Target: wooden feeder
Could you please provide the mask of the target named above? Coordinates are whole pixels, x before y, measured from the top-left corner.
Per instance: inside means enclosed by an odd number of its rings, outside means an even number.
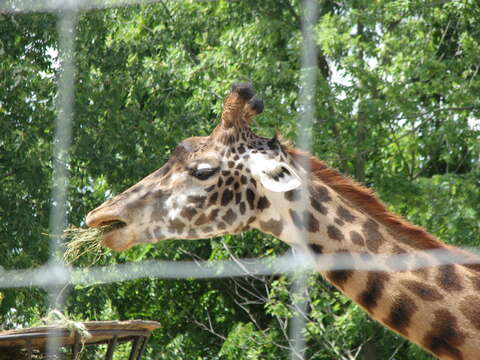
[[[158,328],[160,324],[154,321],[132,320],[128,321],[91,321],[82,323],[87,331],[90,333],[91,337],[81,339],[81,335],[77,332],[60,326],[41,326],[24,329],[4,331],[0,332],[0,360],[7,359],[15,360],[20,359],[24,359],[33,360],[46,358],[45,354],[49,337],[54,340],[59,348],[71,348],[71,360],[79,360],[81,357],[81,348],[89,346],[103,344],[108,344],[107,350],[105,356],[105,360],[111,360],[115,350],[116,345],[120,343],[131,342],[131,350],[128,360],[140,360],[145,350],[147,343],[152,331]],[[62,352],[61,358],[68,358],[68,353]],[[6,358],[2,357],[3,353]]]

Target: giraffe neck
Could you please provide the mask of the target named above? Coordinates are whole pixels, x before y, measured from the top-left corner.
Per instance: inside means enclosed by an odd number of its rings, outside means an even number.
[[[342,194],[323,182],[315,181],[305,193],[296,189],[283,194],[269,194],[272,205],[258,221],[258,226],[262,231],[271,233],[287,243],[294,244],[303,237],[314,254],[326,254],[341,253],[344,260],[364,267],[371,263],[375,254],[383,254],[382,264],[392,271],[338,270],[318,270],[322,275],[379,322],[443,359],[477,359],[480,343],[480,277],[479,272],[460,265],[435,265],[434,258],[424,250],[441,249],[454,251],[419,228],[413,226],[392,214],[383,218],[353,203],[352,197]],[[414,266],[415,270],[398,271],[398,254],[407,254],[401,266]],[[408,256],[412,252],[416,252],[416,256]],[[325,263],[321,262],[322,268],[325,269]]]

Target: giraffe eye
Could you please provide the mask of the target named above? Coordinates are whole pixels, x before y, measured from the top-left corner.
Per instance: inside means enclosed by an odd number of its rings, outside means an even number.
[[[206,180],[216,173],[217,171],[218,173],[219,168],[192,168],[188,170],[190,174],[191,175],[200,180]]]

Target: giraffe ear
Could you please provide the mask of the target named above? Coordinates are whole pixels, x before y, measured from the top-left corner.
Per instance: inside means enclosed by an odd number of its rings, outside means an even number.
[[[263,170],[260,174],[260,180],[263,186],[267,189],[274,192],[286,192],[298,188],[301,184],[300,178],[295,171],[291,167],[284,163],[279,163],[278,166],[270,170]]]
[[[257,175],[262,185],[268,190],[274,192],[286,192],[298,188],[301,184],[301,180],[299,176],[293,168],[285,163],[274,160],[270,160],[263,159],[262,164],[256,164],[261,166],[258,167]]]

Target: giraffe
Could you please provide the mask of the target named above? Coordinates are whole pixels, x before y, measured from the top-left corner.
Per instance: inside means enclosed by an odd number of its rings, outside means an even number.
[[[239,233],[251,228],[270,234],[294,246],[303,244],[316,258],[323,254],[340,254],[354,265],[354,270],[317,270],[330,282],[383,325],[427,350],[441,359],[464,360],[478,359],[480,348],[480,267],[476,265],[438,265],[426,250],[438,249],[475,259],[473,255],[445,244],[423,229],[388,211],[371,191],[306,153],[286,144],[276,135],[272,138],[259,137],[249,128],[252,118],[263,111],[263,101],[255,95],[251,83],[235,84],[225,99],[220,122],[209,136],[188,138],[179,144],[165,165],[125,191],[88,213],[85,223],[92,228],[116,221],[122,225],[104,236],[103,245],[119,252],[141,243],[151,243],[167,239],[195,239]],[[386,255],[385,265],[394,267],[393,258],[398,254],[406,254],[413,251],[422,254],[409,260],[421,265],[414,270],[390,271],[355,269],[356,265],[368,265],[376,254]]]

